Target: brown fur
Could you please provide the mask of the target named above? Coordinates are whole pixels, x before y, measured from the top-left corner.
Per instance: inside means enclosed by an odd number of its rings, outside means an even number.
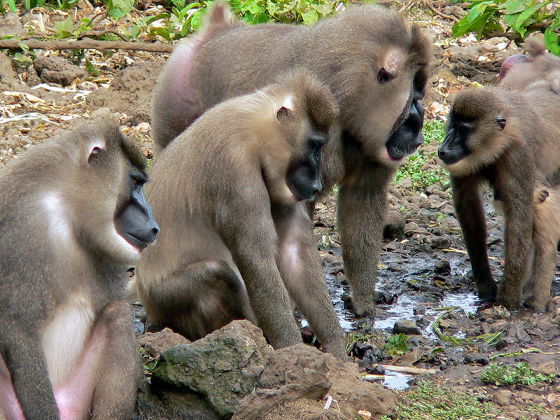
[[[502,201],[506,223],[505,236],[505,265],[504,274],[497,293],[497,301],[511,308],[519,307],[523,302],[522,293],[530,260],[533,229],[533,194],[537,179],[553,174],[560,165],[560,125],[557,120],[560,110],[560,99],[545,87],[524,92],[509,91],[502,88],[470,89],[459,93],[452,107],[446,141],[440,148],[440,154],[449,145],[458,121],[468,121],[472,125],[465,145],[470,153],[457,162],[448,166],[452,176],[453,194],[457,216],[460,221],[480,296],[492,300],[496,295],[496,286],[492,278],[487,256],[485,219],[479,190],[482,182],[488,181],[495,192],[496,198]],[[505,126],[501,130],[497,119],[505,119]]]
[[[400,160],[390,159],[386,142],[408,117],[412,101],[420,101],[427,83],[429,63],[431,59],[431,43],[418,26],[408,24],[395,12],[385,8],[368,5],[351,7],[336,17],[322,20],[313,26],[274,24],[247,26],[219,23],[216,18],[226,6],[219,1],[210,11],[212,24],[204,28],[201,36],[187,39],[177,46],[158,83],[153,103],[152,124],[155,142],[164,147],[206,110],[225,99],[246,93],[270,83],[282,72],[300,66],[307,68],[332,90],[340,109],[340,136],[324,149],[323,177],[324,191],[328,193],[335,183],[341,186],[338,203],[339,221],[346,274],[353,290],[356,313],[373,314],[375,280],[379,256],[388,185]],[[403,156],[414,151],[419,142],[396,146]]]
[[[539,184],[535,190],[533,198],[534,208],[532,263],[524,289],[526,303],[539,313],[544,311],[550,299],[550,291],[556,265],[557,247],[560,236],[560,187],[555,187]]]
[[[287,182],[291,162],[305,153],[309,130],[333,136],[336,106],[328,89],[305,72],[300,71],[285,77],[282,81],[251,94],[226,101],[209,110],[158,155],[151,173],[153,181],[148,187],[148,194],[163,230],[156,246],[145,253],[138,269],[138,291],[153,323],[168,326],[194,340],[236,318],[253,318],[253,310],[259,325],[274,347],[289,346],[302,340],[293,317],[288,292],[307,318],[325,349],[341,357],[345,355],[343,333],[326,290],[320,261],[313,249],[315,241],[305,205],[293,195]],[[293,107],[288,117],[277,116],[283,106]]]
[[[131,327],[132,315],[129,305],[124,300],[127,278],[126,268],[136,260],[137,252],[117,241],[114,220],[118,209],[125,205],[128,199],[128,172],[131,167],[142,173],[146,162],[137,148],[120,133],[117,126],[97,122],[39,145],[10,162],[2,171],[0,177],[0,234],[3,244],[0,250],[0,323],[2,327],[0,338],[0,411],[9,419],[23,419],[18,403],[8,401],[14,389],[26,419],[59,419],[59,409],[67,418],[124,419],[131,418],[141,369],[133,331]],[[67,397],[56,404],[55,397],[63,388]],[[94,158],[90,154],[94,144],[102,150]]]

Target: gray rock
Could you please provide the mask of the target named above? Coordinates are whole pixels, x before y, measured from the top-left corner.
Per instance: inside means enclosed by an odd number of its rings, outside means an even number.
[[[36,71],[43,82],[59,84],[65,86],[70,84],[77,78],[85,76],[86,72],[79,67],[74,65],[61,57],[51,56],[38,56],[33,63]]]
[[[399,333],[410,335],[420,335],[421,331],[413,320],[401,319],[394,324],[393,330],[393,334],[401,334]]]
[[[399,211],[389,211],[386,216],[384,229],[383,232],[383,237],[386,239],[393,239],[397,237],[402,236],[404,233],[405,219]]]
[[[248,321],[234,321],[227,326],[191,344],[181,345],[162,352],[159,362],[153,373],[154,377],[161,381],[202,394],[220,416],[231,416],[234,412],[239,400],[254,390],[259,384],[259,377],[263,370],[266,362],[266,354],[269,350],[261,331]]]
[[[494,395],[494,399],[498,405],[502,406],[506,406],[510,405],[511,402],[512,392],[508,390],[501,390],[495,393]]]
[[[11,36],[16,36],[20,35],[24,33],[24,29],[22,24],[17,14],[11,12],[4,15],[0,15],[0,37]]]

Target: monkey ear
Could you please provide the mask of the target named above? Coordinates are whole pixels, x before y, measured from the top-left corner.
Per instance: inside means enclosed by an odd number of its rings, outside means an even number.
[[[387,69],[383,67],[378,71],[377,78],[379,82],[379,83],[384,84],[395,78],[396,78],[396,72],[392,73],[387,70]]]
[[[288,108],[284,106],[283,106],[278,109],[276,114],[277,118],[279,121],[283,121],[287,119],[289,117],[291,110]]]
[[[379,83],[384,84],[392,80],[398,76],[398,69],[400,65],[401,59],[400,54],[396,51],[391,51],[386,55],[382,61],[382,65],[377,74],[377,79]]]
[[[504,129],[506,125],[506,121],[508,121],[504,118],[500,117],[496,119],[496,122],[502,131]]]
[[[91,145],[89,150],[88,159],[88,163],[89,163],[98,156],[103,149],[100,145]]]

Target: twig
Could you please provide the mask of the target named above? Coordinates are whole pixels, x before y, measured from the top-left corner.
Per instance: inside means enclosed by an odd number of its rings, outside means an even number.
[[[407,373],[416,374],[434,374],[438,371],[437,370],[433,368],[421,368],[405,366],[385,365],[378,365],[388,371]]]
[[[172,52],[173,46],[160,43],[134,42],[122,41],[102,41],[89,39],[85,39],[74,41],[45,41],[34,39],[22,40],[10,39],[0,40],[0,48],[15,49],[20,48],[20,44],[25,44],[31,49],[59,50],[74,49],[93,49],[104,50],[108,49],[131,50],[137,50],[155,52]]]
[[[106,29],[102,30],[89,30],[84,32],[78,36],[78,40],[87,37],[99,37],[110,33],[115,35],[122,39],[124,41],[128,42],[128,39],[121,34],[115,30],[111,29]]]
[[[454,22],[458,22],[460,19],[457,18],[457,17],[450,15],[444,13],[435,8],[433,5],[428,2],[426,2],[426,4],[431,11],[437,15],[443,18],[454,21]]]

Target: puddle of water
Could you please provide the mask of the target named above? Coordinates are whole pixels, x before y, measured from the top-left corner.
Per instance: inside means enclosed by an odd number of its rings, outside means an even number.
[[[383,385],[388,388],[395,390],[400,391],[404,390],[410,387],[410,382],[413,378],[413,376],[405,373],[388,371],[386,369],[384,375]]]

